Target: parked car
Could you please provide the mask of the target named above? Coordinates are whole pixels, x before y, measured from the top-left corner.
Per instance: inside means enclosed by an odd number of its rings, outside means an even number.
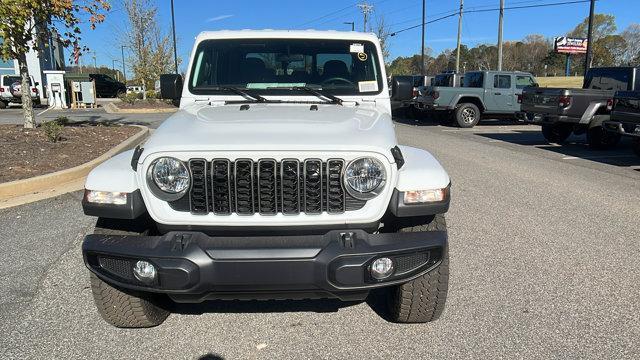
[[[131,86],[127,86],[127,93],[143,94],[145,91],[143,86],[133,86],[129,85]]]
[[[458,127],[469,128],[473,127],[480,121],[482,114],[505,115],[513,115],[521,109],[518,100],[523,88],[530,86],[537,86],[535,78],[532,74],[523,72],[474,71],[465,73],[460,87],[444,86],[434,86],[425,88],[413,102],[417,108],[433,111],[451,119]]]
[[[351,32],[247,30],[202,33],[197,36],[184,87],[180,74],[161,75],[161,92],[164,99],[181,98],[180,109],[160,125],[143,145],[104,162],[88,175],[83,203],[84,214],[98,217],[94,233],[85,237],[82,249],[97,310],[107,322],[120,327],[146,327],[161,324],[169,314],[167,302],[193,303],[211,299],[282,299],[335,298],[352,301],[374,296],[387,305],[390,319],[404,324],[437,320],[444,308],[448,281],[448,243],[445,217],[450,201],[450,178],[429,151],[397,144],[380,42],[374,34]]]
[[[607,67],[590,69],[585,76],[583,89],[559,88],[529,88],[524,91],[522,97],[522,111],[518,116],[519,118],[542,126],[542,133],[546,140],[552,143],[562,144],[571,134],[586,134],[589,146],[596,149],[606,149],[614,146],[620,141],[620,135],[605,131],[602,125],[603,121],[607,120],[612,107],[614,94],[618,91],[631,91],[639,88],[638,68],[628,67]]]
[[[442,73],[435,76],[430,84],[425,84],[425,86],[452,87],[457,87],[461,85],[463,81],[464,75],[456,72],[457,71],[447,71]]]
[[[10,104],[22,104],[22,81],[20,75],[0,75],[0,109],[5,109]],[[40,106],[40,101],[39,92],[37,86],[40,84],[36,83],[31,75],[29,80],[30,86],[30,94],[34,106]]]
[[[418,89],[431,83],[433,76],[411,75],[405,76],[393,76],[391,79],[390,89],[392,89],[395,83],[399,81],[410,81],[413,85],[413,95],[412,99],[397,99],[391,96],[391,103],[392,113],[402,115],[414,117],[418,114],[415,113],[415,108],[412,102],[413,98],[418,97]]]
[[[127,89],[124,83],[117,81],[110,76],[105,74],[89,74],[89,78],[95,82],[97,97],[102,98],[111,98],[116,97],[120,94],[126,93]]]
[[[640,157],[640,91],[618,91],[614,96],[612,109],[610,119],[603,122],[604,129],[620,136],[625,136],[633,138],[632,142],[632,146],[635,153]]]

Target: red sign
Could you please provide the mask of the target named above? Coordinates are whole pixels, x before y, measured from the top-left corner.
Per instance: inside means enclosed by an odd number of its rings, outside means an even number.
[[[554,47],[555,51],[559,53],[574,54],[583,54],[587,52],[587,45],[588,41],[584,38],[557,37],[554,40]]]

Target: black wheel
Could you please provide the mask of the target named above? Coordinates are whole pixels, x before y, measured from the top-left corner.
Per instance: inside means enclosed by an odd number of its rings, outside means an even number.
[[[560,144],[564,142],[571,135],[573,128],[571,124],[559,123],[553,124],[542,124],[542,133],[545,138],[549,143],[553,143]]]
[[[454,116],[456,121],[457,125],[462,128],[471,128],[475,126],[480,120],[481,112],[479,108],[475,104],[469,103],[463,103],[456,107]]]
[[[0,109],[6,109],[8,105],[8,103],[4,101],[0,101]]]
[[[163,303],[165,299],[151,293],[140,293],[118,288],[103,281],[91,271],[90,280],[94,302],[99,313],[105,321],[117,327],[126,328],[135,328],[152,327],[162,324],[170,313]],[[147,234],[150,228],[146,219],[137,219],[133,221],[98,218],[94,233],[99,234],[120,235]]]
[[[437,320],[444,310],[448,290],[449,264],[448,247],[444,251],[440,265],[426,274],[404,284],[392,287],[387,291],[387,303],[390,320],[399,323],[423,323]],[[446,223],[444,215],[435,215],[431,221],[425,224],[416,224],[409,221],[401,226],[397,231],[404,232],[446,231]]]
[[[621,139],[621,135],[617,133],[610,132],[606,130],[601,126],[594,126],[589,128],[587,132],[587,141],[590,148],[597,150],[606,150],[614,148],[618,144]]]
[[[640,157],[640,139],[634,139],[632,142],[632,148],[636,155]]]

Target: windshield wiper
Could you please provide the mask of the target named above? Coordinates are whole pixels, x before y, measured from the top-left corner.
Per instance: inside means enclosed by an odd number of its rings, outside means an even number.
[[[301,91],[299,90],[305,91],[314,95],[322,99],[323,98],[329,99],[328,103],[334,104],[343,105],[343,100],[331,94],[305,86],[301,87],[294,87],[291,89]]]
[[[224,87],[219,87],[220,90],[225,90],[230,91],[242,96],[253,99],[256,102],[262,103],[267,102],[271,102],[271,101],[257,94],[251,93],[245,90],[235,87],[226,86]]]

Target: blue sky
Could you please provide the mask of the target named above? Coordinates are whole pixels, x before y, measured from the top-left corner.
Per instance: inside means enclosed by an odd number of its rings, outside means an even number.
[[[357,30],[361,30],[363,25],[362,14],[356,6],[358,2],[333,0],[311,1],[274,0],[268,1],[246,0],[231,1],[175,0],[176,25],[178,40],[178,52],[186,64],[195,37],[200,31],[227,29],[323,29],[350,30],[350,26],[343,23],[355,21]],[[536,33],[551,37],[565,34],[589,14],[589,3],[566,5],[505,11],[504,40],[518,40],[529,34]],[[120,59],[120,41],[125,15],[119,3],[115,0],[105,23],[99,25],[96,30],[84,30],[83,42],[96,52],[98,64],[112,66],[112,59]],[[368,0],[374,7],[372,18],[373,24],[382,16],[393,31],[420,24],[422,0]],[[495,43],[497,38],[498,11],[464,14],[462,31],[463,43],[471,46],[483,43]],[[596,12],[616,15],[617,24],[620,31],[633,22],[640,22],[640,0],[599,0],[596,4]],[[445,49],[455,47],[457,31],[457,16],[427,25],[425,44],[437,53]],[[391,58],[420,53],[420,28],[401,33],[392,38],[390,44]],[[427,21],[457,11],[459,0],[427,0]],[[170,0],[157,0],[162,27],[168,32],[171,28]],[[499,0],[465,0],[465,10],[479,10],[499,7]],[[506,6],[523,6],[559,2],[564,0],[505,0]],[[88,63],[93,61],[90,54],[83,57],[83,62]]]

